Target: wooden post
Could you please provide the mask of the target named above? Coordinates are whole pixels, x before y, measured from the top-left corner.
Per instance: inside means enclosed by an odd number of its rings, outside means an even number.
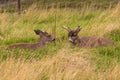
[[[18,13],[20,16],[21,12],[21,0],[18,0]]]

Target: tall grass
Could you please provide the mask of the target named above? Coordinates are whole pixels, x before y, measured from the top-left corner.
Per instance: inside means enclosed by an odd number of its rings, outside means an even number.
[[[119,53],[120,43],[119,33],[120,29],[120,7],[119,3],[116,7],[107,9],[105,10],[97,9],[93,7],[84,7],[80,9],[66,8],[61,9],[61,8],[42,9],[37,7],[36,5],[32,5],[27,11],[19,16],[15,13],[0,13],[0,67],[0,79],[3,80],[87,80],[85,79],[92,80],[108,80],[110,79],[115,80],[120,79],[119,75],[120,71],[119,67],[120,57]],[[94,36],[107,37],[112,39],[116,42],[116,46],[112,47],[104,47],[88,49],[79,48],[71,45],[69,43],[67,40],[67,32],[60,27],[63,25],[65,25],[73,29],[78,25],[81,25],[82,29],[79,35],[80,36]],[[56,45],[53,43],[48,43],[46,47],[44,49],[32,50],[20,49],[6,50],[6,48],[9,44],[21,42],[32,43],[37,42],[37,39],[39,39],[39,36],[35,35],[36,34],[32,31],[35,29],[40,29],[54,35],[52,31],[54,30],[55,26],[56,23]],[[56,20],[55,18],[56,15]]]
[[[95,63],[93,63],[89,60],[91,55],[85,54],[86,51],[83,50],[83,51],[72,54],[65,50],[67,49],[61,49],[57,54],[52,57],[52,58],[48,56],[46,59],[38,60],[34,60],[30,61],[30,62],[23,59],[23,57],[20,58],[16,60],[14,57],[6,60],[5,61],[1,61],[0,66],[0,76],[1,80],[27,80],[25,79],[34,80],[87,80],[85,79],[92,80],[102,80],[107,79],[107,80],[111,79],[114,80],[118,79],[119,80],[120,70],[120,65],[116,62],[115,62],[105,69],[104,70],[98,69],[97,68]],[[104,65],[105,67],[105,64]]]

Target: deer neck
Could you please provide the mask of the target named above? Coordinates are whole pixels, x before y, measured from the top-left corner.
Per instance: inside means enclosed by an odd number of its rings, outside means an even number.
[[[74,38],[72,43],[75,45],[79,43],[79,37],[76,37]]]
[[[45,47],[46,43],[46,41],[45,40],[41,38],[38,43],[39,45],[37,46],[44,47]]]

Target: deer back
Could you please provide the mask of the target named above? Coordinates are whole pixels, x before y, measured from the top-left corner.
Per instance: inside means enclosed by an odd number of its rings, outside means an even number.
[[[114,43],[111,39],[99,37],[80,37],[82,38],[78,38],[78,42],[76,44],[79,46],[88,48],[87,47],[89,48],[94,47],[107,46],[113,46],[114,44]]]

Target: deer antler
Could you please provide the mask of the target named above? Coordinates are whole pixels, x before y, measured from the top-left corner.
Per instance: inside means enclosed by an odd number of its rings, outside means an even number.
[[[62,28],[68,31],[72,30],[71,29],[63,25]]]
[[[82,29],[79,24],[78,27],[74,30],[78,32]]]

